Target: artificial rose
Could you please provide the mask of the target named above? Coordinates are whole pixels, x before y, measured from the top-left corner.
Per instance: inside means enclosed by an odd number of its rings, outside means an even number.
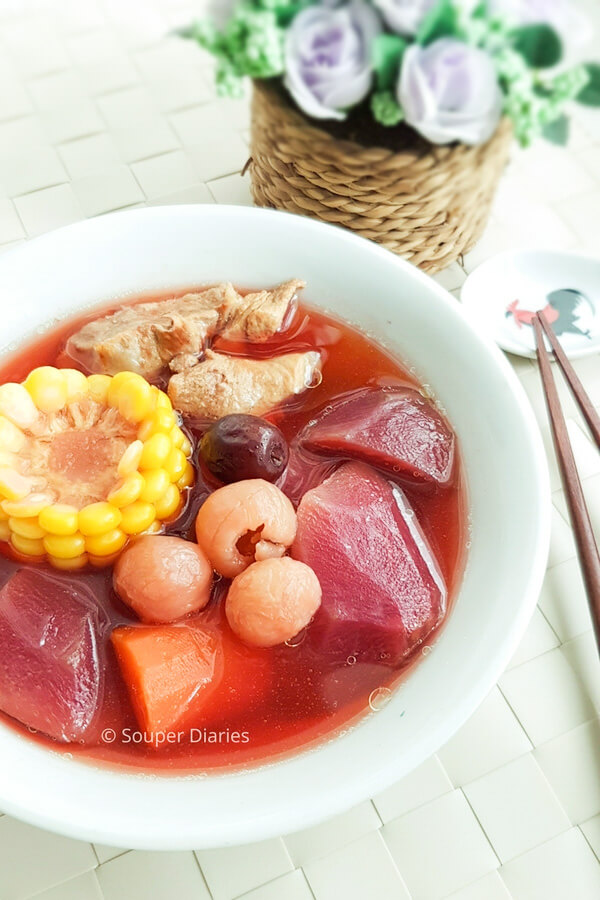
[[[412,37],[416,34],[427,15],[439,0],[371,0],[381,13],[388,27],[394,32],[406,37]],[[465,14],[471,14],[478,0],[455,0],[456,10]]]
[[[335,8],[328,6],[313,6],[299,13],[290,26],[286,41],[285,85],[300,108],[309,116],[320,119],[345,119],[347,109],[361,102],[370,92],[372,81],[372,43],[381,30],[378,17],[371,6],[360,0],[354,1]]]
[[[404,112],[406,122],[433,144],[446,144],[456,141],[472,145],[480,144],[488,140],[496,129],[501,115],[503,100],[492,59],[481,50],[451,38],[442,38],[425,47],[414,44],[404,53],[397,93],[398,101]]]
[[[379,9],[387,25],[392,31],[404,36],[414,36],[428,13],[438,0],[373,0],[374,5]]]

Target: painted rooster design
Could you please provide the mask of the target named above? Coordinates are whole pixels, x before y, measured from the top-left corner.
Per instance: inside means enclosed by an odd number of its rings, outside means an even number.
[[[540,311],[549,324],[553,325],[554,330],[557,335],[568,333],[591,338],[590,330],[582,330],[578,323],[585,305],[589,305],[589,301],[582,293],[575,289],[566,288],[553,291],[547,295],[547,303]],[[538,310],[526,310],[519,306],[519,300],[515,300],[506,307],[506,317],[512,317],[518,328],[522,328],[524,324],[531,326],[533,318]]]

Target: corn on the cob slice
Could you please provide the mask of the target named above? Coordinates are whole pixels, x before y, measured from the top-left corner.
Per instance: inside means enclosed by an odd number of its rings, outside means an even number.
[[[163,497],[171,481],[169,474],[165,469],[161,468],[157,468],[144,472],[143,476],[144,484],[139,496],[140,500],[145,502],[154,503]]]
[[[121,510],[121,527],[124,532],[129,535],[139,534],[149,528],[155,519],[155,506],[150,503],[138,500]]]
[[[40,526],[52,535],[63,536],[67,536],[75,534],[78,529],[78,511],[76,507],[70,505],[57,503],[45,508],[40,512],[38,517]]]
[[[145,485],[145,478],[136,470],[127,475],[109,494],[107,499],[110,503],[119,508],[129,505],[138,499]]]
[[[51,534],[47,534],[43,539],[43,544],[48,555],[62,560],[75,559],[84,554],[86,547],[85,537],[80,532],[70,535],[62,536]]]
[[[26,378],[24,385],[37,409],[46,413],[53,413],[63,408],[67,402],[68,394],[67,380],[58,369],[48,366],[44,366],[33,370]]]
[[[25,387],[21,384],[13,383],[6,383],[0,386],[0,414],[20,428],[29,428],[35,423],[39,416],[39,412]]]
[[[72,558],[62,558],[54,557],[49,555],[48,560],[55,568],[66,571],[76,571],[88,565],[89,560],[87,554],[83,553],[82,555]]]
[[[161,531],[162,522],[173,517],[181,505],[183,492],[194,482],[194,471],[189,459],[192,449],[167,396],[135,373],[123,372],[113,377],[105,375],[86,376],[76,370],[44,366],[33,370],[22,384],[0,384],[0,541],[8,542],[17,556],[39,562],[45,559],[54,567],[68,571],[90,566],[112,565],[129,540],[140,534]],[[107,416],[124,448],[114,462],[112,485],[101,499],[74,501],[71,480],[53,459],[51,450],[44,458],[44,467],[35,456],[40,440],[50,447],[57,433],[102,429],[102,416]],[[92,448],[90,452],[90,473],[102,470]],[[79,467],[87,470],[85,456]]]
[[[12,517],[8,517],[8,525],[11,531],[23,537],[31,539],[40,539],[45,537],[46,531],[40,525],[37,517],[24,518]]]

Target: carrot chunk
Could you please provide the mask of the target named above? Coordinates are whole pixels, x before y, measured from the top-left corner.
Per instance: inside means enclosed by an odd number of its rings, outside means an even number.
[[[155,734],[184,727],[189,715],[196,713],[219,684],[223,669],[221,641],[215,630],[210,629],[202,630],[181,625],[162,626],[121,626],[113,631],[111,637],[123,676],[128,688],[137,720],[146,733]]]
[[[221,635],[224,664],[223,676],[217,692],[208,697],[203,705],[200,723],[208,728],[227,726],[238,730],[243,727],[273,690],[274,678],[273,657],[270,649],[248,647],[234,635],[227,624],[223,623]]]

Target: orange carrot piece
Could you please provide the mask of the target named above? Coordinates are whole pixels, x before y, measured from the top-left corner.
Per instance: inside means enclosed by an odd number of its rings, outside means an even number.
[[[247,716],[251,715],[256,706],[264,700],[273,688],[274,675],[272,650],[268,649],[248,647],[234,635],[227,624],[223,622],[221,634],[224,668],[223,676],[217,692],[208,697],[202,707],[201,722],[194,722],[208,727],[221,727],[226,724],[235,729],[243,725]]]
[[[112,631],[111,638],[124,679],[127,685],[138,723],[146,732],[153,733],[177,730],[185,720],[188,712],[199,709],[201,705],[213,692],[221,680],[223,667],[221,643],[215,630],[202,630],[183,625],[161,625],[157,626],[121,626]]]

